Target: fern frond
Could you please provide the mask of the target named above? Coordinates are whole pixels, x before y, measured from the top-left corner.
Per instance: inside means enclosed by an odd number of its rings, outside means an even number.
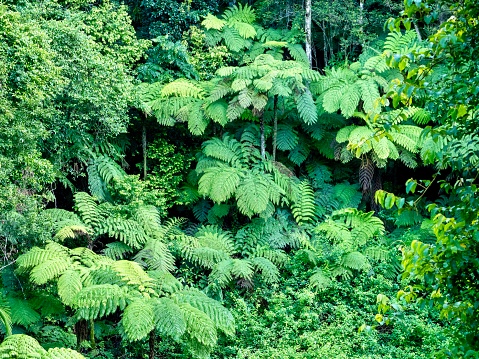
[[[80,292],[83,287],[81,277],[78,271],[72,270],[68,270],[62,274],[59,279],[57,283],[58,289],[58,294],[64,304],[68,306],[72,306],[75,300],[75,296]]]
[[[62,221],[80,223],[80,220],[78,216],[73,212],[68,211],[63,209],[53,208],[51,209],[46,209],[41,212],[41,217],[50,219],[55,222],[64,222]]]
[[[231,269],[231,272],[235,277],[240,279],[251,280],[254,273],[252,265],[250,261],[249,260],[235,259],[233,261],[233,265]]]
[[[64,258],[69,258],[69,254],[66,249],[58,250],[57,251],[53,250],[41,249],[37,247],[33,247],[31,250],[26,253],[19,256],[17,260],[17,264],[20,271],[24,271],[32,267],[34,267],[49,260],[53,260],[59,257]]]
[[[126,307],[127,291],[127,287],[122,288],[117,285],[107,284],[103,284],[99,285],[93,285],[83,288],[75,297],[73,307],[77,309],[77,313],[78,317],[88,320],[110,315],[118,309],[122,310]]]
[[[213,29],[217,30],[221,30],[226,23],[226,21],[219,19],[215,16],[209,13],[201,23],[207,30]]]
[[[42,359],[46,356],[46,352],[35,339],[29,336],[22,334],[15,334],[7,337],[0,345],[0,358],[5,359]]]
[[[295,99],[300,117],[306,124],[312,124],[317,122],[318,116],[315,104],[311,92],[307,89],[298,96]]]
[[[93,166],[96,166],[99,174],[104,183],[108,184],[114,179],[122,178],[126,175],[125,171],[115,162],[110,158],[106,156],[100,156],[95,158],[93,162]]]
[[[7,300],[9,306],[11,310],[11,321],[12,323],[21,325],[27,328],[31,325],[38,322],[41,318],[39,313],[32,308],[26,300],[12,297],[8,297]]]
[[[180,303],[179,305],[184,315],[186,323],[186,332],[193,338],[203,345],[209,347],[213,347],[216,343],[217,339],[217,335],[215,325],[213,321],[207,314],[200,310],[187,303]]]
[[[384,57],[380,55],[376,56],[373,56],[368,59],[364,64],[364,69],[372,71],[374,71],[377,73],[381,73],[386,71],[390,68],[387,65]]]
[[[315,206],[314,193],[312,188],[309,182],[304,179],[298,186],[296,193],[294,197],[294,201],[291,208],[293,216],[296,222],[300,225],[306,223],[313,221],[315,218],[316,211]]]
[[[255,10],[249,4],[242,5],[241,2],[238,6],[234,5],[227,9],[223,14],[223,18],[230,23],[238,22],[242,22],[250,24],[254,22],[256,18]]]
[[[195,99],[202,99],[204,96],[204,92],[203,88],[199,86],[193,81],[182,78],[169,83],[162,88],[161,92],[161,96],[164,97],[174,96],[179,97],[187,97]]]
[[[387,249],[381,247],[375,246],[371,247],[367,247],[363,254],[377,261],[380,261],[385,262],[389,260],[391,256],[391,251]]]
[[[62,242],[66,240],[67,239],[74,239],[78,237],[79,236],[87,236],[91,234],[91,230],[89,227],[79,224],[74,224],[72,225],[68,225],[63,227],[57,232],[53,238],[55,240]]]
[[[352,117],[358,106],[359,102],[361,98],[361,92],[360,87],[356,84],[349,84],[342,88],[343,94],[340,100],[340,106],[341,114],[346,118]]]
[[[300,140],[295,148],[289,153],[288,157],[295,165],[300,166],[308,157],[310,152],[310,148],[305,142]]]
[[[247,48],[249,44],[240,34],[238,30],[234,27],[231,27],[227,26],[225,27],[224,27],[222,32],[222,36],[225,42],[225,44],[228,48],[230,50],[233,52],[238,52],[245,48]]]
[[[345,224],[336,222],[329,219],[316,226],[315,231],[316,233],[325,235],[327,239],[331,240],[336,243],[345,242],[351,242],[352,238],[351,233],[348,228]]]
[[[221,287],[226,286],[232,279],[232,270],[234,263],[234,259],[228,258],[218,263],[214,266],[212,271],[209,277],[209,283],[217,283]]]
[[[389,33],[384,44],[384,49],[393,53],[403,54],[404,53],[410,52],[410,50],[414,45],[417,39],[417,33],[413,30],[407,30],[404,34],[398,31],[394,31]]]
[[[205,293],[193,289],[186,290],[176,293],[175,296],[179,303],[185,303],[190,305],[195,308],[200,310],[206,314],[214,322],[215,326],[228,335],[233,335],[235,330],[235,322],[231,313],[217,301],[208,297]]]
[[[12,326],[11,309],[9,304],[5,297],[2,294],[0,297],[0,323],[3,324],[5,331],[6,336],[12,335]]]
[[[101,222],[105,220],[105,216],[100,210],[94,198],[84,192],[79,192],[74,195],[75,208],[80,215],[81,219],[86,225],[96,228]]]
[[[292,58],[296,61],[305,64],[309,65],[309,61],[303,48],[302,45],[298,44],[293,44],[287,43],[287,48]]]
[[[291,150],[297,146],[298,140],[297,131],[295,131],[291,125],[280,124],[278,125],[277,140],[277,148],[284,151],[287,150]]]
[[[240,212],[250,217],[255,214],[258,214],[266,210],[269,200],[269,182],[259,173],[247,172],[243,177],[236,191],[237,206]]]
[[[171,299],[162,297],[162,298],[153,299],[154,303],[154,308],[153,306],[156,329],[162,334],[167,335],[176,340],[180,339],[186,331],[186,320],[181,307]]]
[[[127,219],[119,217],[114,217],[109,217],[101,223],[98,232],[99,235],[103,234],[107,234],[109,236],[125,243],[129,246],[133,248],[139,248],[146,243],[149,238],[145,232],[142,226],[136,221],[131,219]]]
[[[146,338],[151,331],[155,328],[154,301],[147,298],[141,298],[133,301],[126,307],[123,313],[121,323],[124,329],[127,338],[131,341],[137,341]]]
[[[158,210],[155,206],[149,205],[142,205],[137,207],[133,214],[133,219],[141,225],[147,235],[151,237],[155,236],[159,232],[161,223],[161,219],[160,214]]]
[[[208,216],[208,212],[209,212],[212,206],[211,201],[204,199],[203,199],[193,206],[192,210],[195,217],[199,222],[203,222],[207,220]]]
[[[173,256],[169,250],[167,245],[159,239],[155,238],[148,241],[145,246],[134,258],[137,262],[141,263],[145,263],[149,269],[154,270],[158,270],[168,272],[172,272],[175,268],[175,260]]]
[[[154,282],[153,282],[156,292],[162,294],[166,293],[167,294],[171,294],[183,289],[183,287],[176,277],[175,277],[170,273],[157,270],[152,271],[147,271],[148,275],[152,278]]]
[[[213,248],[223,252],[229,255],[233,255],[234,251],[234,244],[231,237],[230,233],[223,230],[216,226],[210,226],[201,226],[198,230],[195,236],[198,238],[200,245],[203,246]]]
[[[362,80],[358,82],[361,89],[361,98],[363,102],[363,106],[364,110],[367,114],[375,114],[380,112],[380,106],[378,100],[380,98],[380,94],[376,84],[374,80],[369,79],[367,80]]]
[[[342,257],[341,261],[341,265],[348,268],[355,270],[365,270],[370,269],[371,266],[368,260],[362,253],[355,251],[356,252],[352,252],[348,253]]]
[[[358,191],[358,188],[356,184],[349,184],[348,182],[344,182],[338,184],[334,186],[333,191],[334,196],[338,204],[336,209],[347,208],[357,208],[362,198],[362,193]]]
[[[133,250],[131,247],[126,244],[122,242],[113,242],[107,244],[105,249],[103,250],[103,254],[108,257],[114,260],[120,259],[124,259],[126,255],[132,252]]]
[[[237,167],[242,167],[242,150],[241,143],[235,139],[225,134],[222,139],[216,138],[216,137],[203,143],[203,153],[208,156],[223,161],[232,166]]]
[[[227,110],[228,106],[227,102],[221,99],[209,104],[205,109],[205,114],[215,122],[221,125],[226,125],[228,121],[227,114]]]
[[[245,39],[254,38],[256,35],[256,31],[254,27],[251,24],[243,22],[233,21],[235,22],[230,22],[232,27],[234,27],[238,32],[241,37]]]
[[[147,288],[152,286],[152,280],[140,266],[135,262],[124,260],[120,260],[114,262],[111,267],[122,279],[126,284],[130,285],[137,286],[140,291],[144,291],[146,287]]]
[[[41,263],[32,269],[30,274],[30,278],[35,284],[40,285],[44,284],[53,279],[60,276],[66,271],[72,267],[72,262],[70,257],[57,257]]]
[[[330,278],[326,275],[325,274],[322,269],[318,268],[317,268],[315,272],[309,279],[309,284],[310,286],[318,291],[322,291],[326,289],[330,286],[332,282]]]
[[[395,221],[395,224],[400,227],[409,227],[418,224],[422,222],[424,218],[415,210],[409,209],[407,209],[400,212]]]
[[[50,348],[48,351],[48,357],[44,359],[86,359],[83,355],[74,350],[67,348]]]
[[[261,276],[265,283],[269,284],[277,282],[280,274],[278,269],[276,265],[268,259],[264,257],[255,257],[251,259],[251,262],[256,271],[261,272]]]
[[[224,165],[219,165],[221,166],[206,169],[199,181],[198,186],[198,190],[200,194],[209,196],[214,202],[219,203],[226,201],[233,196],[241,182],[242,172],[237,168]]]

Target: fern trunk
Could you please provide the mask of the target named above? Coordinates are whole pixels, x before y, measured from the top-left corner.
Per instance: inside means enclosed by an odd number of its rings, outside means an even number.
[[[88,323],[87,321],[82,319],[83,320],[80,320],[75,324],[74,329],[77,339],[77,350],[80,349],[80,346],[82,342],[89,339]]]
[[[91,347],[92,349],[96,349],[95,335],[94,324],[94,320],[92,319],[90,319],[90,339]]]
[[[273,161],[276,161],[277,138],[278,127],[277,112],[277,107],[278,97],[279,96],[275,95],[274,100],[273,119],[274,117],[273,137],[273,149],[272,151]]]
[[[154,330],[150,332],[149,339],[149,359],[155,359],[155,349],[156,339]]]

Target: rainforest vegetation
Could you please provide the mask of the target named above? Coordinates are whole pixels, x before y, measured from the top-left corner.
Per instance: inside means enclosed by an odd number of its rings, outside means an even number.
[[[475,0],[262,0],[244,2],[213,0],[5,0],[0,2],[0,321],[0,358],[41,359],[110,358],[316,359],[433,358],[479,358],[479,7]]]

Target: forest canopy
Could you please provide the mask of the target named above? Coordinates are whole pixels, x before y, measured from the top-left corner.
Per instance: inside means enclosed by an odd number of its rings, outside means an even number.
[[[477,186],[479,153],[477,117],[479,113],[479,8],[474,0],[333,0],[227,1],[132,0],[10,0],[0,4],[0,241],[2,252],[0,283],[0,358],[245,358],[254,359],[277,358],[477,358],[479,354],[479,190]]]

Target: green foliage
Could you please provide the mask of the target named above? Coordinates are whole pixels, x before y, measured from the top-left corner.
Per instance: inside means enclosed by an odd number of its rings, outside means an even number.
[[[52,348],[47,351],[33,338],[23,334],[15,334],[7,337],[0,345],[0,358],[7,358],[11,359],[15,358],[22,359],[84,359],[85,357],[79,353],[73,350],[65,348]]]
[[[372,267],[371,261],[390,262],[394,258],[385,243],[381,243],[380,236],[384,235],[385,231],[383,222],[372,214],[373,212],[366,213],[350,208],[333,212],[325,221],[316,226],[314,230],[315,235],[311,241],[318,254],[327,253],[327,248],[334,248],[329,255],[319,260],[325,264],[317,269],[310,279],[310,285],[318,290],[324,290],[330,285],[335,277],[341,277],[348,280],[359,271],[370,271]],[[384,274],[386,278],[390,276],[389,272]],[[315,258],[314,262],[319,261]]]
[[[261,214],[291,197],[288,188],[295,185],[294,178],[290,178],[280,172],[273,162],[267,161],[257,162],[261,155],[245,135],[241,142],[225,134],[222,140],[216,138],[206,141],[203,145],[203,157],[199,160],[196,171],[201,175],[198,184],[199,194],[207,196],[217,203],[226,202],[232,197],[236,198],[239,211],[250,217],[256,214]],[[303,203],[298,203],[299,208]]]

